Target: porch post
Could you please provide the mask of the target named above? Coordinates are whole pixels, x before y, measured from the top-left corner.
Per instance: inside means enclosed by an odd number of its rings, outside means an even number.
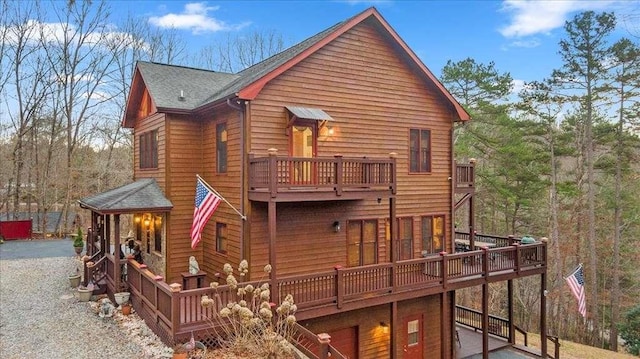
[[[121,275],[120,258],[121,254],[120,235],[120,214],[114,214],[114,238],[115,236],[114,243],[115,247],[114,250],[114,278],[113,278],[115,286],[114,293],[120,291],[121,281]]]
[[[273,303],[279,304],[280,302],[276,279],[277,279],[276,246],[276,232],[277,234],[276,225],[276,210],[277,208],[276,203],[272,199],[268,203],[268,217],[269,239],[269,261],[272,269],[270,275],[270,283],[271,299]]]
[[[107,214],[107,215],[104,216],[104,224],[103,224],[105,231],[105,236],[104,234],[105,240],[105,245],[103,253],[104,254],[110,253],[111,237],[111,216]]]
[[[484,283],[482,286],[482,329],[483,327],[482,336],[483,359],[489,359],[489,344],[488,337],[489,317],[488,312],[489,308],[488,303],[488,284]]]
[[[541,355],[543,358],[547,358],[547,336],[546,313],[546,294],[547,290],[546,281],[546,272],[541,274],[540,299],[540,323],[541,351]]]
[[[513,280],[509,279],[507,282],[508,298],[508,310],[509,332],[509,341],[511,344],[515,344],[515,328],[514,317],[513,294]]]

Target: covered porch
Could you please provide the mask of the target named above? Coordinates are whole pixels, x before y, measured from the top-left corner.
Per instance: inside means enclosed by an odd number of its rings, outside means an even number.
[[[121,216],[126,215],[132,215],[142,213],[165,214],[173,208],[172,202],[165,198],[155,179],[145,178],[123,186],[79,200],[80,207],[91,211],[91,226],[87,232],[86,247],[86,254],[83,258],[84,266],[83,286],[88,286],[91,282],[94,286],[94,294],[107,293],[113,300],[113,294],[128,289],[126,266],[125,250],[130,249],[127,254],[131,254],[134,247],[150,249],[152,245],[151,240],[151,223],[138,216],[138,226],[134,228],[125,237],[121,231]],[[123,241],[129,242],[125,248]]]

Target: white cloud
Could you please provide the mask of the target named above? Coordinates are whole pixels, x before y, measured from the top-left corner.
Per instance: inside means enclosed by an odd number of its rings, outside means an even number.
[[[511,42],[510,46],[513,47],[529,48],[533,48],[538,46],[542,43],[541,42],[538,38],[529,38],[531,39],[523,40],[519,40]]]
[[[247,22],[236,25],[229,25],[223,21],[209,15],[209,12],[218,10],[219,6],[206,6],[205,2],[189,3],[185,5],[183,12],[178,14],[174,13],[170,13],[162,16],[153,16],[148,19],[150,23],[162,28],[172,28],[189,30],[194,34],[199,34],[209,32],[214,32],[230,30],[238,30],[250,24]]]
[[[570,14],[578,11],[595,10],[600,10],[608,8],[617,1],[591,1],[571,0],[553,1],[521,0],[504,0],[501,10],[509,14],[510,18],[510,24],[499,30],[502,35],[506,37],[519,37],[532,35],[541,33],[546,34],[552,30],[563,26],[565,22]]]

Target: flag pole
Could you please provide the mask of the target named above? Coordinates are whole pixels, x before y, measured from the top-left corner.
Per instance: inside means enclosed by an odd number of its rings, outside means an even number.
[[[218,192],[213,188],[198,174],[197,173],[197,178],[202,182],[205,187],[214,193],[219,197],[235,211],[243,220],[247,219],[246,215],[243,214],[230,203]]]

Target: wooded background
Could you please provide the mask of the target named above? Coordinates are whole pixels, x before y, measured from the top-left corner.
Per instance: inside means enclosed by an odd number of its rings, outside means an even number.
[[[632,308],[638,313],[640,293],[640,199],[640,86],[639,13],[622,14],[582,12],[566,23],[558,48],[563,66],[515,93],[510,73],[499,70],[499,64],[476,62],[473,58],[449,62],[442,70],[441,81],[472,115],[473,121],[455,128],[456,157],[461,161],[477,158],[476,230],[481,233],[549,238],[548,307],[549,333],[566,339],[617,350],[619,324],[631,349],[640,350],[638,324],[626,319]],[[54,2],[52,10],[57,23],[45,18],[40,1],[0,1],[0,214],[12,219],[19,213],[75,212],[76,200],[132,181],[132,133],[120,127],[135,61],[144,60],[231,72],[238,71],[286,48],[283,37],[273,30],[241,34],[213,43],[193,54],[178,32],[156,29],[131,17],[115,25],[108,3],[83,1]],[[528,330],[536,331],[539,303],[537,279],[517,280],[517,322]],[[588,311],[587,320],[583,320],[563,279],[580,263],[584,264]],[[492,314],[500,314],[506,299],[504,283],[492,286]],[[617,24],[626,24],[627,38],[613,40],[612,33]],[[57,228],[60,233],[70,233],[74,228]]]

